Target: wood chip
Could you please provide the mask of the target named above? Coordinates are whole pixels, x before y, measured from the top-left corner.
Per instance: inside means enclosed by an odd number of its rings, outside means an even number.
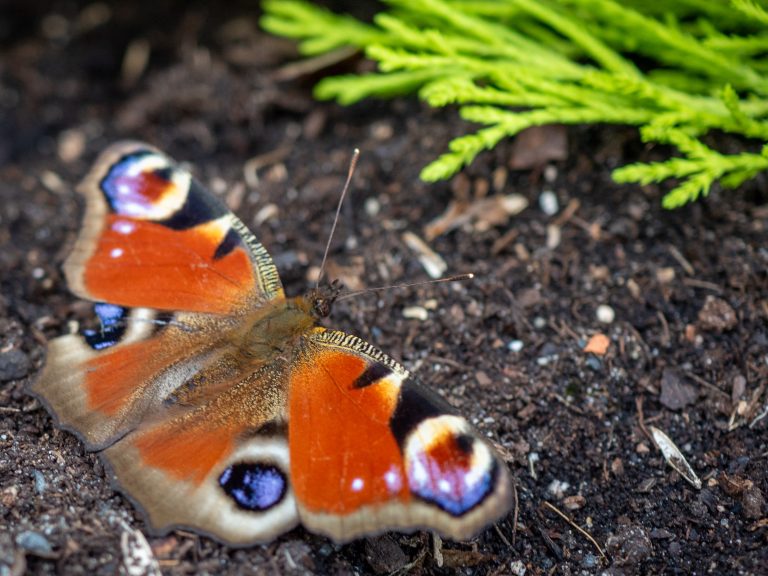
[[[562,229],[558,226],[552,225],[548,225],[546,229],[546,246],[548,250],[553,250],[559,246],[561,241],[562,233]]]
[[[404,308],[402,312],[403,317],[409,319],[413,319],[421,321],[426,321],[428,318],[428,311],[424,307],[420,306],[409,306]]]
[[[668,464],[693,486],[697,489],[701,489],[702,485],[701,481],[691,467],[681,452],[671,439],[661,430],[653,426],[648,426],[654,441],[664,457]]]
[[[151,44],[147,38],[140,37],[133,40],[129,44],[124,55],[121,70],[121,85],[125,88],[130,88],[137,82],[147,68],[149,61],[151,49]]]
[[[122,564],[127,576],[162,576],[159,565],[150,546],[141,531],[137,530],[125,530],[121,535]]]
[[[586,353],[591,353],[600,356],[605,355],[610,345],[610,339],[605,334],[597,333],[590,338],[583,350]]]
[[[443,258],[435,252],[420,238],[415,234],[411,232],[406,232],[401,236],[406,245],[417,254],[417,258],[426,272],[431,278],[436,279],[442,277],[447,269],[447,265]]]

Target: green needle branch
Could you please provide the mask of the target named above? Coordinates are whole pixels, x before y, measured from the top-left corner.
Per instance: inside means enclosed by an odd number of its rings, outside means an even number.
[[[715,182],[726,188],[736,187],[768,167],[768,0],[385,0],[390,10],[378,14],[370,25],[301,0],[266,0],[262,25],[269,32],[299,40],[302,53],[310,57],[355,47],[379,65],[375,73],[324,78],[316,87],[316,97],[350,104],[369,97],[388,97],[416,93],[432,107],[456,105],[462,118],[481,126],[474,132],[454,139],[445,153],[424,168],[420,176],[428,182],[449,178],[485,150],[529,127],[550,124],[616,124],[637,126],[644,142],[673,146],[679,155],[659,163],[634,163],[613,171],[617,182],[645,184],[670,180],[676,183],[663,199],[663,206],[674,209],[707,194]],[[746,151],[739,154],[724,154],[709,146],[714,131],[743,137]]]

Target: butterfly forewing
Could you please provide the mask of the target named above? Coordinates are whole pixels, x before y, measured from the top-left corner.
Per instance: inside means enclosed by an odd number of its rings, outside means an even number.
[[[80,188],[87,202],[83,229],[65,266],[69,286],[78,296],[128,307],[146,307],[162,310],[225,314],[282,296],[282,287],[275,267],[266,251],[240,221],[185,170],[150,145],[133,142],[115,144],[102,154]]]

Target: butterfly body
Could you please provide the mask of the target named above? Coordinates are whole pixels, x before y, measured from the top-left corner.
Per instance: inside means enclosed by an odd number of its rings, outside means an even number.
[[[245,226],[184,170],[146,143],[119,143],[104,152],[80,187],[87,200],[84,227],[64,268],[72,292],[94,301],[101,328],[63,336],[50,342],[47,364],[32,389],[65,428],[77,434],[90,450],[100,450],[120,489],[145,513],[155,533],[185,526],[236,546],[269,540],[300,523],[339,542],[387,530],[433,529],[451,538],[466,538],[509,511],[511,496],[509,473],[497,455],[447,403],[421,385],[403,366],[359,338],[321,326],[338,292],[335,287],[321,288],[299,297],[286,298],[270,256]]]

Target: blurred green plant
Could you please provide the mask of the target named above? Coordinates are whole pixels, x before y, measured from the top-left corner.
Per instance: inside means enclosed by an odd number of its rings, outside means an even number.
[[[316,97],[351,104],[369,96],[388,97],[416,92],[432,106],[458,105],[462,118],[485,126],[450,142],[449,150],[423,169],[420,176],[428,182],[448,178],[488,148],[528,127],[547,124],[621,124],[638,126],[644,142],[672,145],[681,155],[659,163],[635,163],[613,171],[616,182],[652,183],[674,178],[676,184],[663,200],[665,208],[676,208],[707,194],[715,182],[732,189],[768,167],[768,11],[763,0],[384,0],[390,9],[375,16],[370,26],[348,16],[335,14],[303,0],[266,0],[261,24],[269,32],[300,40],[300,51],[310,57],[357,47],[378,64],[378,72],[324,78],[316,87]],[[761,152],[724,154],[705,144],[701,138],[712,131],[737,135],[763,143]]]

